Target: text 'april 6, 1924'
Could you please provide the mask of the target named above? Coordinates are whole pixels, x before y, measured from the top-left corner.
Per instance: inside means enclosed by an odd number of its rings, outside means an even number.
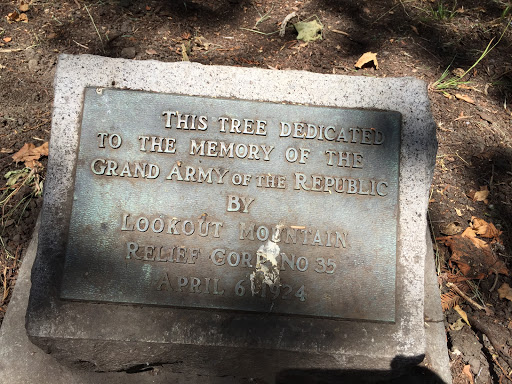
[[[65,299],[243,311],[393,322],[395,318],[395,293],[401,116],[398,112],[294,105],[108,89],[87,88],[85,96],[75,180],[75,188],[61,297]]]

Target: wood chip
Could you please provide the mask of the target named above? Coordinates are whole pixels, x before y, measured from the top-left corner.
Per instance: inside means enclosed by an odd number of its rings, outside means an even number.
[[[474,100],[470,97],[469,96],[457,93],[455,96],[457,99],[465,101],[471,104],[475,104]]]

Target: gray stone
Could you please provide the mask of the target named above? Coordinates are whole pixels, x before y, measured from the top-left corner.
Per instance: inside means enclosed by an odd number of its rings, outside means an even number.
[[[129,59],[131,59],[135,58],[136,54],[136,50],[135,47],[126,47],[121,50],[121,57]]]
[[[39,63],[37,59],[30,59],[28,62],[28,66],[29,70],[33,72],[37,70],[38,68]]]
[[[194,63],[162,63],[154,61],[136,61],[89,56],[62,55],[59,61],[55,84],[55,95],[50,155],[45,191],[38,255],[32,272],[32,288],[27,314],[27,330],[30,340],[66,364],[98,371],[124,370],[149,364],[171,363],[182,372],[212,375],[241,375],[274,381],[280,374],[307,370],[386,369],[419,363],[425,354],[424,309],[424,261],[427,250],[425,239],[428,196],[436,152],[435,126],[430,114],[429,103],[425,83],[412,78],[386,79],[324,75],[295,71],[270,71],[257,69],[205,66]],[[333,107],[373,109],[396,111],[402,114],[399,184],[399,210],[396,269],[395,323],[366,322],[307,317],[169,307],[62,301],[59,294],[71,210],[84,90],[90,86],[100,88],[111,87],[152,92]]]

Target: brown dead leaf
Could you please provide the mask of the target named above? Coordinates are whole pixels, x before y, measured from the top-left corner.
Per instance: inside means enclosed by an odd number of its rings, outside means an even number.
[[[485,220],[472,216],[471,221],[471,227],[476,233],[478,235],[485,238],[489,238],[494,240],[499,241],[499,236],[503,233],[500,231],[491,223],[487,223]]]
[[[485,203],[483,204],[488,204],[487,196],[488,198],[490,191],[486,188],[488,187],[482,187],[480,191],[475,192],[473,196],[472,197],[473,201],[475,201],[479,202],[481,201]]]
[[[18,21],[19,21],[19,16],[18,12],[15,11],[10,13],[6,16],[8,23],[12,23]]]
[[[470,97],[469,96],[457,93],[455,96],[457,99],[465,101],[472,104],[475,104],[474,100]]]
[[[150,55],[154,55],[157,54],[157,51],[153,49],[147,49],[145,52]]]
[[[460,235],[449,236],[436,239],[450,248],[451,252],[450,262],[456,263],[463,275],[469,278],[476,279],[480,279],[484,278],[492,273],[497,272],[506,275],[510,274],[504,263],[498,259],[487,242],[477,237],[475,231],[469,227]]]
[[[457,321],[449,325],[450,330],[455,331],[457,331],[461,330],[464,326],[464,320],[461,318],[460,317]]]
[[[16,21],[20,21],[25,23],[28,23],[28,17],[25,13],[21,13],[19,16],[19,20]]]
[[[468,363],[468,365],[465,365],[462,372],[464,373],[464,374],[468,379],[470,383],[470,384],[474,384],[474,382],[473,375],[471,371],[471,367]]]
[[[500,300],[501,299],[505,298],[510,301],[512,301],[512,288],[507,283],[503,283],[501,287],[498,290]]]
[[[33,168],[42,164],[37,161],[42,156],[48,156],[48,142],[46,142],[38,147],[31,143],[25,143],[23,147],[17,152],[12,156],[13,160],[17,163],[23,161],[28,168]]]
[[[20,3],[19,10],[22,12],[27,12],[29,10],[29,6],[30,2],[28,1],[21,0]]]
[[[462,232],[462,227],[460,223],[458,222],[450,222],[441,228],[440,230],[442,234],[449,236],[455,235],[461,232]]]
[[[377,59],[377,53],[367,52],[361,56],[357,62],[356,61],[355,67],[360,69],[364,66],[371,66],[373,65],[378,71],[379,67]]]
[[[466,323],[467,325],[471,326],[469,322],[468,317],[466,313],[459,305],[455,305],[454,309],[456,310],[456,311]]]
[[[11,37],[5,37],[4,36],[3,41],[7,43],[13,40],[12,39]]]

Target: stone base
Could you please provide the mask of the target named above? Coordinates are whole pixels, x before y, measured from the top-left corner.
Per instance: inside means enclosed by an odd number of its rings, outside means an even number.
[[[62,55],[59,60],[55,84],[55,95],[50,152],[37,254],[32,273],[32,284],[26,326],[31,341],[69,366],[98,371],[131,371],[147,365],[172,364],[177,371],[208,375],[239,375],[273,380],[277,377],[320,370],[338,374],[340,369],[363,370],[400,370],[418,364],[425,354],[424,306],[424,263],[427,247],[425,240],[427,205],[437,146],[425,82],[412,78],[382,79],[318,74],[296,71],[274,71],[251,68],[205,66],[195,63],[168,63],[114,59],[87,55],[79,56]],[[74,178],[85,87],[96,87],[98,92],[113,86],[118,89],[220,98],[295,104],[306,104],[323,107],[394,111],[401,114],[399,165],[398,205],[393,207],[397,216],[396,257],[393,319],[386,322],[332,319],[319,317],[221,310],[155,306],[63,300],[60,295],[75,185]],[[368,215],[365,230],[371,233],[372,225],[382,231],[386,230],[380,222],[372,223]],[[88,238],[84,227],[84,240],[100,247],[95,238]],[[385,281],[388,275],[378,275],[378,279]],[[333,296],[339,287],[332,286]],[[375,274],[375,287],[379,284]]]

